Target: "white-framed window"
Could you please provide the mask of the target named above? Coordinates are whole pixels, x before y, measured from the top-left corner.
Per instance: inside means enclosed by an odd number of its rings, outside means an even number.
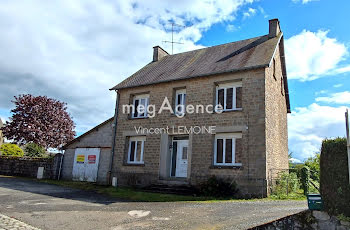
[[[132,164],[143,164],[144,162],[143,158],[144,154],[144,145],[146,138],[147,137],[141,136],[139,137],[130,137],[129,139],[128,156],[127,163]]]
[[[174,110],[176,114],[183,115],[185,114],[186,98],[186,89],[178,89],[180,90],[176,90],[175,97],[176,95],[175,102],[175,110]]]
[[[216,102],[217,106],[219,104],[223,107],[223,111],[227,111],[240,110],[242,109],[242,82],[235,82],[231,83],[219,84],[216,88]]]
[[[141,95],[135,95],[133,99],[133,105],[132,118],[144,118],[148,116],[147,113],[147,108],[149,104],[149,94],[143,94]]]
[[[243,137],[241,133],[224,133],[222,134],[216,134],[215,136],[214,149],[214,165],[221,166],[240,166],[243,164],[239,163],[236,163],[236,140]]]

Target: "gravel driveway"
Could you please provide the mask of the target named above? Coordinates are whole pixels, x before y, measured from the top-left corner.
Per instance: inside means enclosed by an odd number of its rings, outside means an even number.
[[[247,229],[306,209],[306,201],[266,201],[232,202],[228,201],[222,202],[166,202],[158,203],[136,202],[125,202],[95,193],[35,182],[28,180],[0,176],[0,213],[17,219],[28,224],[41,229],[111,229],[115,230],[124,229]]]

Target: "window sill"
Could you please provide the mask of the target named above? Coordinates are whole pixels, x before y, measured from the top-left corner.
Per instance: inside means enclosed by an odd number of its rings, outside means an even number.
[[[146,165],[143,163],[123,163],[123,166],[134,166],[143,167]]]
[[[230,113],[231,112],[241,112],[244,110],[242,109],[235,109],[233,110],[225,110],[220,113],[215,111],[213,111],[213,114]]]
[[[238,169],[242,168],[242,164],[237,164],[235,165],[213,165],[208,168],[212,169]]]

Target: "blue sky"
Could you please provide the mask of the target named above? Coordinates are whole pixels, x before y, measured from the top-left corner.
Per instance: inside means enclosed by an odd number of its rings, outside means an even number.
[[[285,39],[286,57],[292,113],[288,115],[289,133],[289,148],[295,159],[304,160],[320,150],[321,139],[345,135],[344,118],[345,109],[350,103],[350,59],[349,55],[350,37],[348,22],[350,7],[348,0],[338,0],[336,4],[329,0],[256,0],[214,0],[210,1],[132,0],[114,1],[102,0],[97,4],[94,0],[76,1],[45,1],[35,0],[29,3],[16,0],[0,2],[0,51],[0,117],[7,121],[12,107],[11,99],[16,95],[26,93],[37,95],[46,95],[67,102],[68,108],[77,126],[77,133],[80,134],[112,116],[114,105],[115,93],[107,90],[152,60],[152,46],[160,45],[170,52],[172,47],[162,41],[171,39],[168,21],[173,21],[187,26],[176,31],[174,35],[176,41],[180,41],[185,44],[175,46],[175,53],[215,45],[268,34],[268,19],[279,18]]]

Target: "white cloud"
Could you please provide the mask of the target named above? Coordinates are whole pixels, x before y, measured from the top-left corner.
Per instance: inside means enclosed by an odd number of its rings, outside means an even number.
[[[243,19],[244,19],[254,16],[257,12],[257,10],[253,8],[249,8],[248,11],[244,12],[243,15]]]
[[[302,161],[298,159],[294,158],[290,158],[289,161],[289,162],[294,163],[302,163]]]
[[[350,104],[350,91],[343,91],[345,92],[332,93],[330,96],[326,97],[317,97],[315,100],[318,102],[334,103],[337,104]]]
[[[317,33],[304,30],[299,34],[294,36],[286,40],[285,50],[286,48],[287,70],[289,79],[297,79],[301,81],[306,81],[313,80],[332,73],[330,72],[337,73],[350,71],[350,68],[340,66],[340,62],[345,59],[348,53],[346,46],[334,38],[328,38],[328,31],[319,30]]]
[[[293,152],[293,157],[294,157],[300,160],[304,160],[320,151],[321,144],[323,139],[345,135],[345,121],[344,114],[347,107],[339,107],[321,106],[315,103],[308,106],[296,108],[292,113],[288,115],[289,152]]]
[[[306,4],[306,3],[314,1],[319,1],[317,0],[291,0],[295,3],[303,2],[302,3],[302,4]]]
[[[333,85],[334,88],[338,88],[343,86],[343,84],[337,84]]]
[[[67,102],[69,110],[72,114],[77,125],[77,131],[82,132],[113,115],[115,93],[107,90],[152,60],[152,46],[161,45],[170,52],[170,46],[161,42],[171,37],[168,21],[172,21],[187,26],[174,34],[174,39],[185,43],[174,47],[176,52],[186,51],[201,47],[195,44],[201,37],[203,32],[215,23],[234,20],[234,16],[241,6],[252,2],[252,0],[183,1],[157,0],[143,1],[139,0],[101,1],[97,2],[92,0],[76,1],[65,0],[57,1],[42,1],[36,0],[28,2],[14,1],[0,1],[0,109],[9,110],[12,106],[10,101],[14,95],[29,93],[37,95],[45,95]]]
[[[239,29],[239,27],[234,26],[236,25],[230,24],[226,26],[226,30],[227,32],[231,32],[235,31]]]
[[[315,91],[315,95],[319,95],[328,93],[328,91],[326,90],[321,90],[316,92]]]

